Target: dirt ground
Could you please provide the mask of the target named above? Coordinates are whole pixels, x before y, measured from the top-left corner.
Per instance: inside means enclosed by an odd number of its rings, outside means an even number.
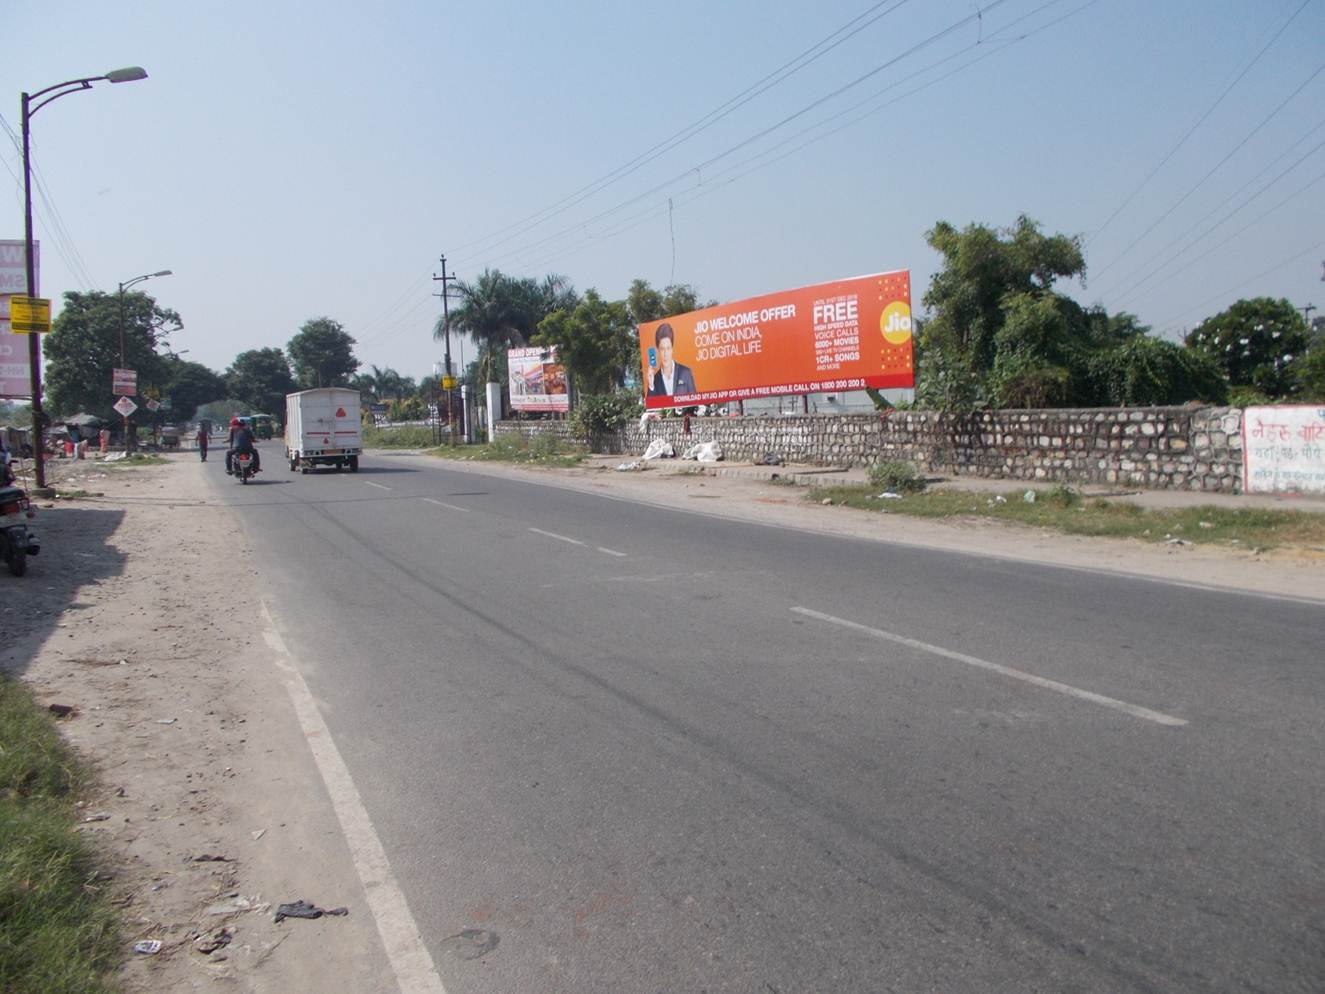
[[[199,990],[387,992],[395,988],[349,852],[287,693],[288,665],[263,637],[262,581],[250,564],[249,541],[236,514],[216,502],[194,452],[184,452],[160,466],[120,471],[92,462],[51,464],[56,486],[96,493],[88,498],[38,502],[37,526],[44,548],[21,579],[0,570],[0,615],[6,635],[0,666],[32,684],[41,702],[71,706],[61,730],[97,769],[101,785],[83,809],[81,828],[108,857],[109,878],[99,882],[123,905],[129,925],[121,984],[126,992]],[[1325,601],[1325,563],[1317,550],[1289,550],[1272,555],[1068,537],[970,520],[940,523],[811,504],[800,489],[732,476],[700,476],[679,467],[642,473],[614,473],[612,461],[598,460],[585,469],[531,471],[485,463],[470,470],[503,475],[533,473],[552,483],[724,516],[746,517],[799,528],[1128,574]],[[274,923],[276,905],[301,898],[348,915]],[[132,953],[132,943],[157,938],[163,947],[154,955]]]

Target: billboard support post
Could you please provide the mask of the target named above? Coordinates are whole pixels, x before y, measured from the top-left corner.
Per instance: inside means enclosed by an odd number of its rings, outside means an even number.
[[[502,417],[501,400],[501,385],[496,382],[488,382],[485,387],[488,416],[487,425],[488,442],[493,442],[495,438],[496,423]]]

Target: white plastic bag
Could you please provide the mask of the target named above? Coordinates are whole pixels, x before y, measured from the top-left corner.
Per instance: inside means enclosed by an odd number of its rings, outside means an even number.
[[[656,439],[650,442],[642,458],[647,461],[662,458],[673,458],[675,455],[675,451],[670,443],[662,439]]]

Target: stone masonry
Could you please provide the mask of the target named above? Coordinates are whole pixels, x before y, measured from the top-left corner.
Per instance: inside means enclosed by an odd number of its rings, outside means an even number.
[[[1158,408],[1003,410],[959,414],[906,410],[860,415],[651,419],[589,443],[594,452],[639,455],[654,438],[667,439],[679,453],[694,442],[716,440],[729,461],[753,461],[771,452],[792,463],[853,467],[900,460],[909,463],[919,472],[1035,481],[1240,493],[1242,481],[1242,410],[1187,406]],[[565,441],[581,442],[569,421],[509,421],[498,423],[497,433],[533,435],[551,432]]]

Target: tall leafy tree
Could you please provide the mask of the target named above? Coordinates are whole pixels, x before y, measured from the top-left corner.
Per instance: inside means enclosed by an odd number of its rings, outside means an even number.
[[[1060,336],[1085,337],[1090,333],[1079,307],[1074,315],[1054,287],[1057,280],[1083,276],[1086,268],[1079,237],[1043,234],[1034,220],[1022,215],[1011,229],[997,230],[975,223],[959,231],[948,222],[939,222],[927,235],[928,243],[943,256],[943,265],[933,278],[922,302],[932,312],[919,341],[920,374],[916,399],[932,406],[966,408],[996,403],[1000,396],[1060,395],[1066,387],[1062,361],[1069,345]],[[999,339],[1010,313],[1017,316],[1017,324]],[[993,372],[1001,350],[1006,351],[996,377]]]
[[[496,270],[486,270],[473,282],[458,280],[453,290],[460,303],[450,310],[450,331],[470,336],[479,348],[480,374],[498,379],[494,359],[499,351],[502,355],[501,365],[504,372],[504,350],[507,344],[517,346],[526,344],[538,330],[539,323],[554,310],[572,310],[579,298],[567,278],[555,274],[547,276],[541,282],[527,277],[513,277]],[[434,340],[444,340],[446,333],[445,319],[440,317],[434,329]]]
[[[586,394],[607,393],[623,385],[629,367],[623,360],[635,338],[626,301],[607,301],[591,288],[571,311],[556,310],[541,321],[533,344],[557,347],[558,356],[571,375],[578,392]]]
[[[712,300],[701,303],[696,289],[688,284],[669,285],[660,291],[653,288],[647,280],[635,279],[630,285],[626,300],[630,320],[635,324],[659,320],[717,304]]]
[[[270,347],[240,353],[223,375],[230,398],[245,404],[257,412],[282,416],[285,410],[285,395],[298,389],[284,352],[280,348]]]
[[[225,398],[228,392],[224,378],[202,364],[184,361],[170,356],[166,363],[167,380],[164,393],[171,401],[170,417],[181,422],[191,420],[202,405]]]
[[[122,313],[119,295],[95,291],[87,293],[65,292],[63,307],[42,347],[47,361],[45,384],[49,412],[56,416],[87,412],[106,419],[120,419],[112,408],[117,398],[112,392],[112,370],[121,366],[121,312],[123,316],[123,367],[137,370],[140,386],[166,383],[166,358],[156,352],[169,334],[183,327],[178,313],[157,306],[153,298],[141,292],[124,293]]]
[[[1301,315],[1286,299],[1261,298],[1238,300],[1226,310],[1204,321],[1184,339],[1189,347],[1210,357],[1219,366],[1231,388],[1248,388],[1270,399],[1280,398],[1290,394],[1294,380],[1294,365],[1301,360],[1309,345],[1309,330]]]
[[[307,320],[287,345],[297,381],[306,388],[338,386],[346,385],[360,365],[353,354],[353,347],[356,343],[339,322],[326,317]]]

